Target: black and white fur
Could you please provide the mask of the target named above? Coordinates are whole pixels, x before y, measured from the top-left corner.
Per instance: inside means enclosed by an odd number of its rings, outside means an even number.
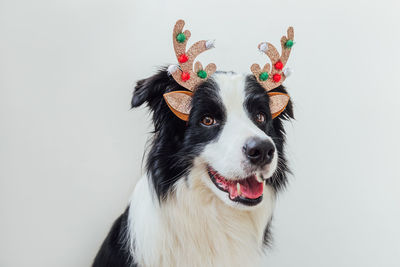
[[[153,114],[154,130],[152,142],[147,159],[147,174],[138,181],[127,209],[116,221],[96,256],[93,266],[137,266],[148,267],[171,266],[259,266],[270,241],[269,227],[272,217],[277,192],[284,187],[287,181],[286,174],[288,170],[283,150],[285,135],[282,121],[293,117],[291,101],[278,118],[272,119],[269,108],[269,97],[252,75],[243,75],[230,72],[217,72],[210,79],[199,86],[193,97],[192,108],[188,122],[182,121],[171,112],[163,98],[164,93],[177,90],[185,90],[163,69],[153,76],[138,82],[133,95],[132,108],[146,104]],[[230,200],[228,194],[218,189],[211,180],[207,170],[210,165],[220,174],[231,179],[242,179],[253,173],[266,178],[262,201],[256,205],[251,206]],[[253,166],[246,158],[242,149],[246,141],[254,137],[274,143],[275,149],[272,161],[264,166]],[[212,116],[218,122],[211,126],[204,126],[200,122],[205,115]],[[264,123],[256,123],[255,116],[260,112],[267,115]],[[287,93],[283,86],[280,86],[273,91]]]

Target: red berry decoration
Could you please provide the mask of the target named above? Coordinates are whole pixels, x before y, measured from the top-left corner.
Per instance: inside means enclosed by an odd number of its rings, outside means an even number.
[[[274,69],[281,70],[283,69],[283,63],[281,61],[277,61],[279,62],[276,62],[274,66],[276,68]]]
[[[181,54],[178,59],[179,63],[184,63],[188,61],[188,56],[185,54]]]
[[[182,72],[181,77],[182,81],[186,81],[190,79],[190,74],[187,72]]]
[[[274,82],[279,82],[281,79],[281,75],[279,74],[274,74],[273,77]]]

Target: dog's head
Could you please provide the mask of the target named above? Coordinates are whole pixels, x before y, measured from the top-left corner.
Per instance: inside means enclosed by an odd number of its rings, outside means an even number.
[[[152,179],[156,193],[161,200],[173,192],[174,187],[182,178],[190,185],[195,176],[204,185],[227,204],[237,207],[244,208],[262,203],[265,183],[276,190],[285,185],[287,168],[283,153],[284,135],[282,120],[293,117],[292,105],[282,83],[288,74],[282,69],[288,59],[293,41],[293,28],[288,28],[288,35],[281,38],[282,53],[281,57],[275,47],[268,43],[261,43],[258,48],[267,54],[273,64],[272,70],[268,63],[261,69],[258,64],[253,64],[251,68],[253,75],[243,75],[230,72],[215,72],[216,66],[212,63],[203,68],[200,63],[194,64],[194,72],[192,66],[195,56],[213,46],[209,41],[198,41],[186,52],[186,44],[191,33],[183,30],[184,22],[181,20],[176,23],[173,33],[174,48],[180,65],[162,69],[156,75],[138,82],[132,100],[132,108],[146,103],[153,113],[154,129],[154,138],[147,162],[148,175]],[[197,175],[188,175],[194,171]]]
[[[172,113],[162,95],[167,92],[185,90],[171,78],[165,68],[150,78],[139,81],[135,89],[132,101],[132,107],[136,107],[146,103],[153,113],[154,129],[154,137],[151,149],[148,154],[147,167],[149,176],[153,182],[156,194],[162,199],[172,192],[176,182],[181,179],[187,179],[189,173],[193,167],[202,168],[207,175],[203,175],[203,181],[221,200],[233,206],[253,206],[259,204],[262,200],[264,183],[271,185],[276,191],[286,184],[286,163],[283,153],[284,137],[285,133],[282,124],[282,120],[293,117],[292,106],[290,100],[283,112],[273,120],[270,108],[270,97],[252,75],[241,75],[229,72],[218,72],[210,79],[199,85],[192,98],[192,106],[188,121],[181,120]],[[280,86],[273,91],[286,93],[284,86]]]

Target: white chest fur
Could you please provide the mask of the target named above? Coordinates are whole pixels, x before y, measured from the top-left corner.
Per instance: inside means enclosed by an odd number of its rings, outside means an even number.
[[[231,207],[224,203],[201,181],[200,176],[205,174],[200,172],[192,171],[188,180],[181,179],[175,187],[175,193],[160,206],[153,193],[147,177],[143,177],[136,186],[130,205],[130,228],[132,251],[139,266],[148,267],[164,267],[169,266],[180,267],[197,266],[201,267],[214,266],[259,266],[263,256],[263,249],[262,242],[265,228],[271,218],[275,201],[275,195],[271,187],[265,186],[263,202],[258,205],[251,210],[242,210]]]

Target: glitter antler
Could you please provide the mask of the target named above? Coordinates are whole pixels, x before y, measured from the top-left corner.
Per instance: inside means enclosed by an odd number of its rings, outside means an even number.
[[[213,41],[202,40],[195,43],[186,51],[186,46],[191,34],[189,30],[182,31],[185,24],[184,20],[178,20],[175,25],[173,32],[173,44],[176,56],[179,63],[179,67],[175,65],[177,68],[170,67],[171,74],[177,83],[193,92],[197,85],[201,83],[216,71],[216,65],[213,63],[208,64],[204,70],[200,62],[196,62],[193,69],[193,64],[196,57],[203,52],[214,47]]]
[[[201,63],[197,61],[193,66],[196,57],[203,52],[214,47],[213,41],[202,40],[195,43],[186,51],[186,46],[191,34],[189,30],[182,31],[185,24],[184,20],[178,20],[175,25],[173,31],[173,44],[175,52],[179,65],[169,65],[168,70],[169,74],[173,77],[178,84],[191,91],[192,92],[184,91],[175,91],[164,94],[164,98],[173,113],[181,119],[186,121],[188,120],[191,107],[191,102],[192,96],[198,85],[202,83],[216,71],[216,65],[213,63],[208,64],[204,69]]]
[[[259,50],[263,52],[270,58],[272,65],[272,70],[270,70],[270,64],[268,63],[261,69],[258,64],[252,64],[251,69],[257,80],[267,91],[269,91],[281,85],[285,79],[288,73],[283,69],[287,62],[290,55],[291,49],[294,43],[293,41],[294,37],[294,31],[292,27],[289,27],[287,31],[287,36],[283,36],[281,39],[282,55],[280,56],[277,50],[271,43],[265,42],[259,44],[258,46]]]
[[[258,45],[258,49],[266,54],[271,59],[272,69],[269,63],[265,64],[262,70],[258,64],[254,64],[251,66],[251,70],[259,83],[268,93],[270,97],[270,107],[273,118],[277,117],[286,107],[289,101],[289,97],[287,94],[276,92],[269,92],[282,84],[283,82],[290,73],[289,69],[283,69],[287,62],[290,55],[291,49],[294,43],[294,31],[292,27],[289,27],[287,31],[287,36],[283,36],[281,39],[282,55],[280,55],[276,48],[271,43],[263,42]]]

